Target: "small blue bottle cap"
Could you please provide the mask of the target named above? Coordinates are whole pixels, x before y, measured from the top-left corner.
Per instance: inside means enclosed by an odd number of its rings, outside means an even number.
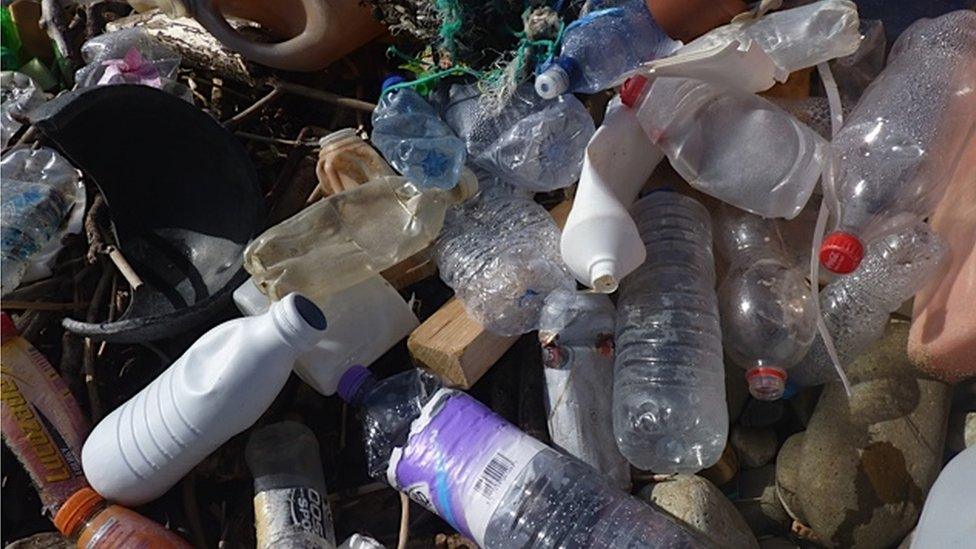
[[[347,402],[351,402],[365,382],[372,376],[369,370],[365,367],[361,365],[354,365],[344,373],[340,379],[337,389],[338,396]]]
[[[391,75],[384,80],[381,86],[381,91],[386,91],[390,87],[395,85],[407,81],[404,77],[397,75]]]

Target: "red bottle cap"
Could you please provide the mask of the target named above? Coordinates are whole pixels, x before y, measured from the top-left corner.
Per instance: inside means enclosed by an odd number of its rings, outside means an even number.
[[[622,103],[627,106],[632,108],[637,102],[647,82],[647,78],[640,75],[635,75],[626,80],[621,87],[620,94]]]
[[[820,264],[832,272],[839,274],[846,274],[854,271],[858,266],[863,258],[864,248],[859,238],[852,234],[844,232],[833,232],[824,239],[819,254]]]
[[[0,313],[0,339],[5,340],[9,337],[20,335],[13,321],[7,313]]]

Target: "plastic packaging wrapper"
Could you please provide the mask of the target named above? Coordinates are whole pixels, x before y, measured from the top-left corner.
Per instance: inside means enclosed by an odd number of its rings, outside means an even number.
[[[18,148],[8,152],[0,161],[2,172],[2,250],[2,288],[0,294],[6,295],[22,283],[38,279],[50,274],[49,268],[61,246],[61,237],[68,232],[78,232],[81,228],[84,208],[85,192],[79,173],[70,163],[54,150],[42,147],[35,150]]]
[[[0,112],[0,133],[2,133],[2,147],[7,147],[13,137],[22,126],[22,121],[34,107],[44,103],[47,99],[46,95],[39,89],[30,77],[19,72],[5,71],[0,75]]]
[[[85,88],[98,85],[121,84],[141,84],[161,89],[191,102],[192,98],[189,89],[176,81],[177,72],[181,59],[177,53],[136,27],[107,33],[92,38],[83,44],[81,52],[86,65],[75,72],[76,88]]]

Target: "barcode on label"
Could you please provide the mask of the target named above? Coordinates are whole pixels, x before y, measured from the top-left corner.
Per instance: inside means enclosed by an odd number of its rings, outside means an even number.
[[[513,468],[514,462],[503,454],[497,453],[491,460],[482,472],[475,485],[475,491],[479,493],[487,499],[491,499],[505,478]]]

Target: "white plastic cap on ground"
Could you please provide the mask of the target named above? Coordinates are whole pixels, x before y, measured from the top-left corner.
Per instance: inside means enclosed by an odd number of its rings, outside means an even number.
[[[570,79],[568,73],[560,66],[553,64],[543,72],[536,77],[534,85],[536,93],[541,97],[545,99],[551,99],[559,96],[568,91],[570,83]]]

